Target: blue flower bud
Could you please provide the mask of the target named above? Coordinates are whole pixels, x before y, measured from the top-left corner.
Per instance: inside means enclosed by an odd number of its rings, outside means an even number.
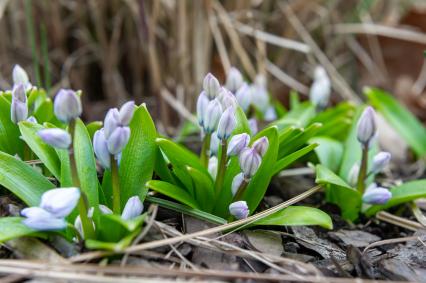
[[[270,98],[267,89],[263,86],[257,85],[255,84],[251,86],[251,88],[252,104],[263,113],[265,113],[270,106]]]
[[[360,143],[365,147],[369,147],[371,143],[371,141],[375,138],[376,134],[376,129],[375,112],[373,108],[369,106],[363,112],[360,118],[359,119],[357,127],[357,138]]]
[[[216,178],[218,167],[218,160],[216,156],[212,156],[209,160],[208,167],[208,171],[214,180]]]
[[[68,123],[72,120],[77,118],[81,115],[82,111],[82,106],[80,96],[76,94],[77,93],[70,89],[61,89],[57,94],[54,101],[54,112],[57,118],[64,123]]]
[[[117,108],[111,108],[113,109],[109,109],[105,117],[104,122],[104,134],[106,139],[108,139],[113,132],[120,124],[120,114]]]
[[[238,202],[231,203],[229,207],[229,211],[231,215],[235,217],[237,219],[244,219],[248,217],[249,213],[249,210],[246,201],[236,201]]]
[[[115,155],[121,152],[127,144],[129,140],[130,136],[130,128],[128,127],[122,127],[120,126],[115,129],[107,140],[108,149],[110,153],[110,154]]]
[[[219,93],[220,87],[219,81],[217,80],[215,76],[210,73],[208,73],[205,77],[203,81],[203,88],[209,100],[212,100],[217,97]]]
[[[46,192],[42,195],[41,200],[40,207],[48,212],[57,218],[63,218],[69,215],[76,206],[80,197],[80,189],[73,187],[69,188],[59,188],[50,190]]]
[[[226,87],[233,93],[234,93],[241,87],[243,83],[243,79],[242,75],[239,70],[234,67],[231,67],[228,73],[226,81]]]
[[[243,84],[237,91],[235,95],[237,101],[240,106],[245,112],[248,110],[251,103],[251,88],[245,83],[243,83]]]
[[[104,134],[104,130],[103,128],[101,129],[96,131],[93,138],[93,146],[96,157],[99,162],[103,168],[108,169],[110,168],[111,164],[111,160],[110,153],[108,149],[108,144]]]
[[[360,168],[358,164],[354,164],[350,170],[348,175],[348,179],[347,179],[350,186],[355,187],[357,185],[359,173]]]
[[[328,104],[330,96],[331,90],[331,84],[330,80],[325,71],[320,65],[315,69],[315,73],[314,75],[315,79],[311,87],[310,91],[309,96],[311,103],[317,107],[317,109],[321,110],[325,108]]]
[[[61,149],[68,149],[72,142],[70,134],[66,131],[62,129],[58,128],[47,128],[49,129],[44,129],[37,132],[37,133],[44,142],[53,147],[55,147]]]
[[[277,115],[274,107],[273,106],[269,106],[263,114],[263,117],[265,121],[273,121],[277,119]]]
[[[129,198],[123,210],[121,217],[124,220],[130,220],[138,216],[142,213],[143,209],[143,205],[141,201],[138,196],[134,196]]]
[[[23,85],[25,90],[29,90],[32,86],[29,80],[28,74],[26,72],[20,65],[15,65],[12,71],[12,75],[13,83],[14,85],[21,84]]]
[[[27,99],[26,92],[23,84],[16,84],[13,89],[12,92],[11,113],[11,121],[16,124],[18,122],[26,120],[28,116],[28,112]]]
[[[391,197],[392,197],[392,193],[387,189],[385,188],[379,187],[374,183],[367,188],[362,197],[363,202],[369,204],[377,205],[386,204]]]
[[[205,92],[206,91],[202,91],[199,96],[197,102],[197,114],[198,122],[200,126],[203,126],[203,122],[205,113],[207,109],[208,103],[209,105],[209,100]]]
[[[217,129],[217,137],[222,140],[225,139],[225,140],[229,138],[232,132],[235,128],[237,122],[236,119],[235,115],[235,111],[233,107],[228,107],[222,115],[219,121]]]
[[[214,99],[208,103],[208,105],[204,114],[203,124],[203,128],[205,132],[210,134],[215,131],[222,113],[222,108],[218,100]]]
[[[388,152],[380,152],[374,156],[373,159],[371,170],[371,173],[376,174],[382,171],[389,163],[391,159],[391,154]]]
[[[218,151],[220,143],[219,137],[218,139],[216,132],[215,134],[215,132],[211,134],[210,149],[210,155],[215,155],[217,156]]]
[[[26,208],[21,211],[22,216],[27,217],[21,222],[25,225],[32,229],[41,231],[45,231],[62,230],[66,228],[67,224],[64,218],[57,218],[47,211],[42,208],[38,207],[29,207],[31,208]]]
[[[238,103],[235,96],[228,90],[225,88],[221,88],[221,90],[219,94],[217,99],[218,99],[223,109],[226,109],[230,107],[237,108],[238,104]]]
[[[257,171],[261,163],[261,157],[257,151],[253,148],[246,148],[240,153],[239,158],[240,167],[242,171],[247,179],[251,178]]]
[[[100,212],[105,215],[112,214],[113,214],[113,211],[111,209],[104,205],[100,204],[99,207]]]
[[[252,118],[248,120],[248,122],[251,134],[254,135],[258,132],[258,126],[257,122],[255,118]]]
[[[267,151],[269,146],[269,142],[268,138],[264,136],[260,138],[253,143],[252,148],[255,149],[260,156],[263,157]]]
[[[235,195],[240,187],[245,178],[243,173],[238,173],[234,178],[232,182],[231,188],[232,196],[236,196]]]
[[[133,116],[135,105],[134,101],[128,101],[130,102],[126,102],[120,109],[119,114],[119,121],[122,126],[128,126],[133,117]]]
[[[37,119],[33,116],[31,116],[27,118],[27,121],[33,123],[37,124],[38,123]]]
[[[228,146],[227,153],[228,156],[232,156],[239,155],[243,149],[245,149],[248,145],[250,141],[250,137],[248,134],[244,133],[240,134],[238,134],[233,136],[230,141]]]

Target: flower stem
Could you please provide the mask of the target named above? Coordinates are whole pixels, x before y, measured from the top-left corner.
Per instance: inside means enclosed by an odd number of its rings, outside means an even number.
[[[112,180],[113,200],[113,210],[114,214],[121,214],[121,207],[120,192],[119,175],[118,168],[118,164],[113,155],[111,155],[111,176]]]
[[[215,182],[214,189],[216,196],[219,196],[223,186],[225,171],[226,171],[227,155],[227,149],[228,145],[226,139],[222,139],[221,142],[221,152],[218,163],[218,169]]]
[[[88,203],[87,198],[85,194],[81,189],[80,182],[78,175],[76,160],[75,159],[73,145],[74,147],[74,142],[72,142],[69,153],[72,181],[74,186],[80,189],[81,195],[78,204],[78,208],[80,216],[85,237],[88,239],[95,238],[95,232],[91,221],[88,216]],[[75,125],[75,120],[72,120],[69,125],[69,131],[73,141],[74,141]]]
[[[205,166],[203,167],[208,168],[209,155],[209,151],[211,139],[211,134],[207,133],[204,138],[200,155],[201,163]]]
[[[368,147],[364,146],[362,148],[362,154],[361,165],[358,177],[357,186],[357,190],[362,194],[364,193],[365,187],[365,180],[367,176],[368,160],[368,151],[369,151]]]
[[[244,178],[239,187],[233,199],[233,202],[241,200],[242,197],[248,185],[250,180],[245,178]]]

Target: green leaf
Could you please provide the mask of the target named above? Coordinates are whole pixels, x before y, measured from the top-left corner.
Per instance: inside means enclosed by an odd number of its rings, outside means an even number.
[[[368,98],[370,102],[385,118],[392,126],[405,140],[420,158],[426,156],[426,129],[415,116],[388,93],[382,90],[374,88],[365,88],[365,94]]]
[[[392,187],[390,191],[392,192],[392,197],[386,204],[382,205],[375,205],[368,208],[365,214],[368,216],[372,216],[379,211],[404,203],[412,201],[419,198],[426,198],[426,179],[418,180],[408,182],[398,186]]]
[[[103,123],[100,121],[94,121],[86,125],[87,130],[91,139],[92,141],[93,139],[93,137],[96,131],[102,128]]]
[[[31,206],[35,206],[39,205],[42,194],[48,190],[54,188],[54,185],[50,182],[40,173],[24,162],[10,155],[0,151],[0,184],[10,191],[28,205]]]
[[[324,185],[326,189],[326,195],[327,201],[335,204],[339,206],[342,211],[342,218],[352,221],[357,219],[361,208],[362,200],[362,196],[356,189],[352,188],[342,179],[325,166],[318,164],[316,167],[316,183]]]
[[[158,149],[155,140],[157,136],[157,132],[153,121],[144,103],[135,110],[134,115],[130,124],[131,134],[129,142],[123,151],[119,171],[121,193],[122,208],[129,198],[138,194],[141,200],[144,200],[148,189],[145,187],[145,183],[152,178],[156,156]]]
[[[322,137],[315,137],[310,139],[308,143],[314,143],[320,145],[315,148],[315,152],[321,164],[322,164],[334,172],[337,172],[340,167],[341,162],[343,153],[343,147],[342,143],[338,141],[328,137],[320,136]]]
[[[214,183],[212,177],[206,178],[205,174],[194,168],[188,166],[187,168],[186,168],[189,174],[192,178],[194,186],[194,192],[196,201],[198,202],[203,210],[210,212],[213,209],[215,196],[214,191]]]
[[[278,158],[282,158],[290,154],[304,146],[308,141],[311,138],[318,132],[321,127],[321,124],[317,123],[316,123],[309,125],[306,129],[302,129],[300,133],[295,135],[290,138],[288,138],[279,144],[279,149]]]
[[[199,208],[198,204],[195,199],[192,198],[190,194],[186,192],[186,190],[175,185],[162,181],[154,180],[152,180],[147,182],[147,187],[153,190],[162,194],[178,201],[193,208]]]
[[[303,156],[307,154],[313,150],[319,145],[315,143],[306,146],[296,151],[277,161],[274,167],[273,171],[274,171],[273,175],[277,174],[281,171]]]
[[[290,226],[294,226],[317,225],[327,229],[332,229],[333,225],[331,217],[326,213],[319,209],[310,207],[300,206],[291,206],[286,208],[256,221],[252,225],[269,225]]]
[[[115,241],[109,242],[90,239],[85,240],[85,244],[88,249],[103,250],[118,252],[122,251],[131,244],[134,238],[140,233],[139,229],[131,233],[123,238],[119,241]]]
[[[35,110],[33,114],[39,123],[47,122],[51,120],[53,117],[53,103],[51,99],[49,98],[45,98],[42,102]]]
[[[280,119],[272,123],[271,125],[276,125],[278,128],[280,130],[288,126],[306,127],[311,119],[315,116],[315,107],[309,102],[302,102],[298,106],[290,111]]]
[[[86,128],[83,122],[79,119],[76,119],[75,130],[73,144],[74,153],[76,162],[78,175],[80,182],[81,190],[86,193],[89,203],[89,207],[98,207],[99,200],[98,195],[98,182],[96,167],[96,163],[95,159],[91,140]]]
[[[233,130],[232,135],[234,135],[242,133],[246,133],[250,134],[251,132],[246,115],[245,114],[241,107],[238,106],[235,112],[235,116],[237,121],[235,129]]]
[[[61,178],[61,167],[59,158],[54,148],[45,143],[39,136],[37,132],[44,129],[41,125],[25,121],[21,121],[19,125],[22,137],[31,149],[49,170],[58,180]]]
[[[0,243],[13,239],[25,236],[28,236],[37,233],[37,231],[33,230],[22,223],[23,218],[19,217],[1,217],[0,220]]]

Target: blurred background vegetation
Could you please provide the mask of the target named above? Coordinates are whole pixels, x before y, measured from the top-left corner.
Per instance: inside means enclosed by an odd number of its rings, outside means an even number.
[[[357,102],[362,100],[362,87],[367,85],[385,88],[411,109],[420,119],[426,120],[426,95],[424,91],[426,83],[426,66],[423,53],[426,48],[426,1],[390,0],[300,0],[277,1],[269,0],[230,0],[226,1],[210,0],[33,0],[0,0],[0,88],[8,90],[11,86],[11,71],[14,64],[19,64],[29,72],[32,83],[45,87],[52,97],[61,86],[84,91],[85,120],[100,119],[111,105],[119,105],[132,98],[138,103],[145,102],[158,121],[160,131],[170,133],[190,114],[200,90],[202,78],[210,71],[223,81],[228,69],[233,65],[241,70],[248,80],[253,80],[256,74],[265,74],[271,95],[287,104],[290,89],[295,89],[304,96],[308,93],[314,67],[318,64],[323,65],[331,77],[333,84],[333,101],[347,99]]]

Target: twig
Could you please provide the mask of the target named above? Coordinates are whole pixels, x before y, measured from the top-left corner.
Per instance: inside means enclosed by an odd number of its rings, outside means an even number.
[[[178,100],[165,88],[161,88],[160,93],[162,98],[176,111],[183,117],[191,122],[195,124],[198,124],[196,117]]]
[[[410,237],[405,237],[390,239],[383,240],[375,242],[372,243],[365,247],[362,253],[365,254],[367,250],[371,249],[371,248],[383,245],[398,243],[410,241],[415,240],[419,240],[421,239],[417,236],[408,236]]]
[[[384,211],[381,211],[376,214],[376,218],[382,221],[384,221],[398,226],[412,231],[416,231],[420,229],[425,228],[422,225],[416,222],[400,217],[394,215]]]
[[[213,38],[219,54],[225,73],[229,73],[228,72],[231,67],[230,59],[225,46],[222,35],[217,25],[217,21],[213,19],[215,18],[210,10],[208,14],[208,19]]]
[[[276,65],[270,61],[266,59],[266,68],[269,73],[270,73],[279,80],[286,85],[302,94],[307,95],[308,95],[309,91],[309,87],[301,83],[283,71]]]

